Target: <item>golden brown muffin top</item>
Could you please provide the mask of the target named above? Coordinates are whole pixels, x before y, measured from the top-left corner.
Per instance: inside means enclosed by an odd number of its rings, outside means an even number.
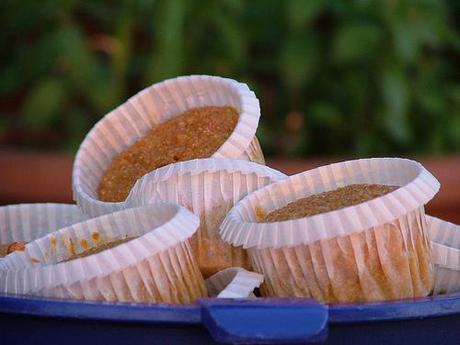
[[[208,107],[193,108],[151,129],[147,135],[132,145],[116,157],[113,160],[101,179],[98,190],[98,198],[103,201],[117,202],[125,200],[137,179],[157,168],[180,161],[209,157],[219,149],[228,138],[235,128],[239,118],[237,110],[231,107],[208,106]]]
[[[275,222],[312,216],[323,213],[359,204],[391,192],[399,187],[374,184],[352,184],[335,190],[313,195],[294,201],[279,209],[273,211],[262,217],[258,222]]]

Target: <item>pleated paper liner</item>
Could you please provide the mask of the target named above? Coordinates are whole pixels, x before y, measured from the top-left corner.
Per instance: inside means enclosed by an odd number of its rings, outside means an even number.
[[[61,228],[81,221],[87,219],[82,213],[76,205],[47,203],[38,204],[21,204],[4,206],[0,207],[0,257],[6,256],[6,250],[9,244],[16,242],[29,242]]]
[[[289,297],[312,297],[324,302],[353,302],[376,301],[424,296],[430,292],[433,284],[433,271],[429,241],[427,236],[424,206],[438,191],[440,183],[420,164],[411,160],[395,158],[377,158],[343,162],[322,167],[298,174],[260,189],[241,200],[228,214],[221,226],[221,236],[227,242],[247,249],[254,270],[264,275],[265,281],[260,290],[266,296]],[[301,198],[339,188],[351,184],[380,184],[400,187],[390,193],[357,205],[309,217],[270,223],[257,223],[259,217]]]
[[[72,225],[45,236],[28,244],[24,252],[14,252],[3,259],[0,263],[0,291],[7,293],[87,300],[164,303],[192,303],[198,298],[207,296],[203,278],[194,259],[188,240],[197,230],[200,219],[184,208],[173,204],[160,203],[120,211]],[[131,240],[100,252],[75,259],[74,256],[106,243],[127,238]]]
[[[284,174],[263,165],[247,161],[227,159],[216,159],[208,158],[175,163],[155,170],[137,181],[126,201],[127,206],[135,206],[160,201],[177,203],[187,208],[200,217],[200,227],[196,235],[191,242],[199,264],[201,272],[207,277],[225,268],[236,266],[251,269],[245,250],[241,248],[233,247],[223,242],[218,232],[219,226],[227,213],[237,201],[252,192],[273,182],[286,178]]]
[[[427,216],[428,231],[432,244],[433,262],[435,266],[435,277],[433,295],[444,294],[448,294],[460,292],[460,226],[434,217]]]
[[[232,267],[223,270],[206,279],[205,283],[207,288],[209,297],[226,298],[251,298],[255,297],[253,292],[255,288],[258,288],[263,281],[263,276],[257,273],[248,271],[239,267]]]
[[[76,156],[73,171],[73,186],[74,198],[86,214],[95,216],[112,212],[123,208],[123,203],[111,202],[105,202],[98,200],[97,191],[100,180],[113,159],[130,146],[146,135],[150,129],[192,108],[207,106],[232,106],[240,113],[239,120],[234,130],[228,139],[211,157],[218,158],[241,159],[264,163],[263,155],[255,135],[260,115],[259,101],[247,85],[230,79],[211,76],[197,75],[174,78],[151,86],[143,90],[115,109],[98,122],[86,136]]]

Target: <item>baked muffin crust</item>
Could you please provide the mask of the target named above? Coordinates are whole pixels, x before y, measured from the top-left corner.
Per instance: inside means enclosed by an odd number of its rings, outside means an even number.
[[[359,204],[394,191],[399,187],[374,184],[352,184],[338,189],[313,195],[294,201],[283,207],[273,211],[262,217],[258,222],[275,222],[307,217]]]
[[[151,129],[147,135],[132,145],[116,157],[115,157],[102,177],[98,189],[98,198],[103,201],[112,202],[119,202],[125,200],[137,179],[157,168],[176,162],[194,159],[210,157],[228,138],[235,128],[239,118],[238,110],[227,106],[223,107],[207,106],[208,107],[193,108]]]

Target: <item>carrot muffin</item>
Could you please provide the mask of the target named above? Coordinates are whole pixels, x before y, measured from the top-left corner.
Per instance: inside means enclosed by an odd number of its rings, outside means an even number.
[[[174,78],[149,86],[132,97],[102,118],[89,132],[79,148],[74,163],[72,179],[74,199],[85,213],[93,217],[117,211],[125,208],[125,200],[132,186],[137,179],[154,169],[176,162],[198,158],[225,158],[245,160],[264,164],[264,157],[257,139],[255,135],[260,117],[260,108],[258,99],[247,85],[231,79],[213,76],[195,75]]]
[[[310,281],[303,287],[300,286],[291,290],[292,285],[297,285],[300,281],[294,282],[290,271],[292,267],[287,263],[299,248],[286,249],[283,255],[275,254],[280,262],[286,261],[286,266],[280,265],[281,272],[279,280],[271,279],[275,287],[271,292],[269,286],[263,286],[262,290],[268,295],[272,296],[291,297],[291,293],[297,297],[301,297],[305,288],[310,290],[310,297],[329,302],[360,302],[364,301],[361,284],[366,278],[369,285],[374,285],[374,295],[368,293],[371,298],[382,295],[386,299],[391,299],[394,292],[386,282],[385,269],[380,266],[377,251],[373,253],[369,249],[363,262],[367,267],[367,273],[362,279],[359,274],[354,255],[354,246],[364,247],[377,246],[375,242],[366,243],[369,236],[362,233],[346,237],[320,241],[309,246],[307,255],[302,256],[305,267],[314,267],[313,262],[324,265],[322,270],[307,270]],[[278,222],[312,216],[360,204],[391,192],[399,187],[371,184],[353,184],[330,191],[313,195],[294,201],[283,207],[269,213],[257,221],[262,223]],[[387,250],[395,262],[400,260],[400,253],[404,252],[400,230],[397,226],[387,226],[381,231],[381,235],[387,237]],[[429,268],[426,261],[417,261],[413,263],[413,270],[422,269],[425,273]],[[416,245],[423,247],[415,248],[415,252],[420,248],[423,255],[425,239],[415,233]],[[394,268],[394,279],[398,279],[397,273],[404,274],[407,267]],[[259,253],[253,255],[260,268],[264,254]],[[412,293],[412,287],[403,284],[399,287],[406,293]],[[273,255],[273,251],[267,251],[264,255]],[[327,251],[327,258],[322,251],[324,247]],[[328,273],[328,268],[334,267],[333,271]],[[300,271],[300,266],[295,268]]]
[[[166,165],[180,161],[209,157],[225,142],[233,131],[238,121],[239,116],[237,110],[231,107],[220,107],[210,106],[191,109],[178,116],[171,119],[150,130],[148,134],[124,151],[113,160],[101,179],[98,190],[99,199],[103,201],[117,202],[125,200],[136,180],[149,172]]]
[[[429,294],[433,286],[433,266],[423,205],[430,200],[439,189],[439,182],[418,163],[410,160],[393,158],[367,159],[338,163],[297,174],[258,190],[239,202],[228,214],[221,227],[220,234],[225,241],[246,248],[254,270],[264,275],[265,282],[261,287],[261,292],[264,296],[277,297],[297,297],[314,298],[325,303],[349,303],[421,297]]]
[[[190,242],[201,271],[205,278],[228,267],[240,267],[252,269],[246,252],[242,247],[237,248],[223,242],[219,234],[219,227],[229,210],[242,198],[257,189],[281,179],[287,176],[269,167],[254,163],[240,160],[207,158],[176,163],[156,170],[147,174],[137,181],[126,202],[127,206],[148,204],[157,201],[176,203],[185,207],[200,217],[200,226],[195,236],[192,237]]]
[[[24,251],[16,251],[2,259],[0,273],[0,292],[48,297],[106,301],[185,304],[194,303],[197,298],[207,297],[207,293],[203,278],[194,257],[188,239],[198,230],[199,218],[178,205],[162,203],[127,209],[75,224],[28,243]]]

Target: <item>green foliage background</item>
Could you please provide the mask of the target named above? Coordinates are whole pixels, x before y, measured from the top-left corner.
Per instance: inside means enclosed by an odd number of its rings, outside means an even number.
[[[262,119],[258,135],[266,152],[270,154],[301,156],[336,155],[372,155],[418,153],[434,154],[460,150],[460,46],[458,21],[460,5],[456,1],[428,0],[363,0],[359,1],[307,0],[267,1],[211,0],[149,0],[125,1],[3,0],[0,4],[0,144],[75,150],[85,134],[101,116],[141,89],[165,78],[194,73],[223,75],[247,82],[261,99]]]

